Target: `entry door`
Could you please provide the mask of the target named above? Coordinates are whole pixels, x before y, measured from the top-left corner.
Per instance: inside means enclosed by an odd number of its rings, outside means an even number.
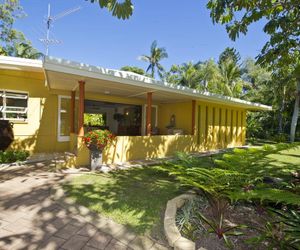
[[[155,127],[157,127],[158,123],[158,106],[156,105],[152,105],[151,115],[151,119],[152,129]],[[147,109],[147,105],[144,105],[143,112],[143,122],[142,131],[142,135],[145,135],[146,133],[146,123]]]

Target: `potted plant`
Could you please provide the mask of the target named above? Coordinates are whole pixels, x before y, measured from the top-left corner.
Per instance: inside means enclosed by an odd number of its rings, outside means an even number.
[[[92,171],[96,170],[96,168],[102,165],[102,152],[105,147],[113,142],[115,138],[115,135],[108,130],[94,130],[86,133],[83,138],[83,141],[90,151],[90,161],[91,169]]]

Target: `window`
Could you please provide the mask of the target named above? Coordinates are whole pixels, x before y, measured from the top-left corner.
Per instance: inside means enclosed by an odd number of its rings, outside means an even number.
[[[70,97],[67,97],[59,96],[58,109],[58,141],[69,141],[70,137],[70,111],[71,101]]]
[[[17,92],[2,90],[0,90],[0,119],[3,120],[10,120],[25,121],[27,120],[28,102],[28,94],[26,93]]]

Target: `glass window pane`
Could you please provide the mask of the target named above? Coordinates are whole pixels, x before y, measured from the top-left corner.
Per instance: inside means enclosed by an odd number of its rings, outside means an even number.
[[[20,99],[6,98],[6,106],[15,107],[27,107],[27,99]]]
[[[71,102],[70,104],[70,99],[65,98],[61,98],[60,113],[60,136],[69,136],[70,134],[70,108]]]

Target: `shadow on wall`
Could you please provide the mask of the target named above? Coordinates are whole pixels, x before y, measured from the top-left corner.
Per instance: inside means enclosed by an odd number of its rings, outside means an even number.
[[[34,96],[30,96],[29,102],[29,106],[28,121],[25,123],[15,123],[14,126],[15,139],[9,148],[16,150],[26,150],[31,153],[48,152],[56,152],[68,150],[69,146],[69,142],[63,143],[58,143],[57,140],[57,100],[56,95],[50,95],[45,98],[41,98],[33,95]],[[39,105],[37,102],[37,97],[39,100]]]
[[[166,136],[121,136],[117,137],[116,143],[109,148],[104,151],[103,154],[104,162],[109,163],[114,163],[125,162],[131,160],[145,159],[158,158],[162,158],[168,156],[173,156],[177,151],[186,152],[195,152],[199,150],[196,140],[196,136],[186,135],[170,135]]]

